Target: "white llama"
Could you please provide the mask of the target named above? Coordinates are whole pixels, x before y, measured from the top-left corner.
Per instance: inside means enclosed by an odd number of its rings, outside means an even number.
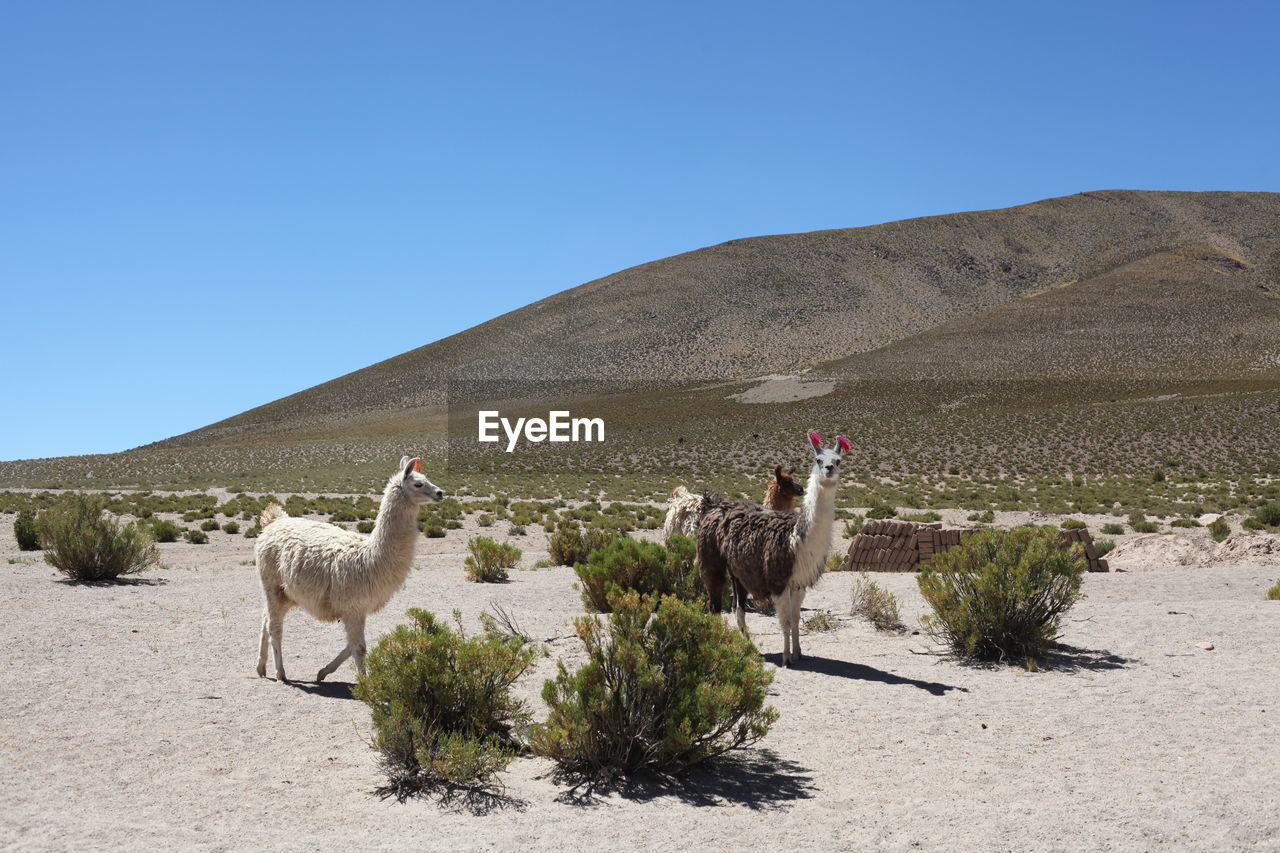
[[[835,498],[842,455],[850,450],[850,444],[842,435],[837,438],[838,449],[823,449],[818,433],[808,433],[815,457],[799,513],[782,513],[745,502],[723,501],[707,495],[697,530],[697,561],[712,612],[718,612],[727,576],[733,582],[735,615],[739,629],[746,635],[745,608],[747,593],[761,603],[774,600],[783,636],[783,666],[800,661],[799,627],[801,606],[807,591],[821,578],[831,546]]]
[[[269,505],[260,516],[262,530],[254,549],[265,601],[257,675],[265,677],[269,641],[273,645],[277,680],[286,682],[281,649],[283,622],[288,611],[296,606],[322,621],[341,620],[348,640],[342,651],[318,673],[318,683],[354,654],[357,671],[363,675],[366,650],[364,631],[367,614],[379,611],[401,587],[409,571],[418,534],[416,523],[418,507],[429,501],[440,501],[445,494],[421,473],[420,459],[403,457],[399,469],[387,482],[373,532],[367,537],[327,523],[288,516],[278,504]]]

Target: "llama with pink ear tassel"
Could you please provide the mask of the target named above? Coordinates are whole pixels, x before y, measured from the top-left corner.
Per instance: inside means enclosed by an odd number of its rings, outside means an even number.
[[[840,462],[851,447],[846,437],[838,436],[835,448],[823,449],[820,436],[812,431],[808,435],[815,456],[802,505],[797,513],[780,513],[746,503],[722,501],[712,495],[704,497],[697,538],[697,558],[700,574],[708,593],[710,610],[718,613],[726,579],[733,581],[734,606],[738,627],[746,636],[745,605],[748,593],[760,604],[774,600],[783,636],[783,666],[800,661],[799,627],[801,606],[808,589],[821,578],[830,549]]]

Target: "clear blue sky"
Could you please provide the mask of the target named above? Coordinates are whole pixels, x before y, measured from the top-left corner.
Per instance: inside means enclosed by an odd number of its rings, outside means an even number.
[[[449,335],[549,294],[645,261],[743,236],[862,225],[922,215],[999,207],[1099,188],[1280,190],[1277,35],[1280,6],[1265,2],[544,3],[154,2],[13,2],[0,5],[0,263],[3,372],[0,459],[121,450],[190,430]]]

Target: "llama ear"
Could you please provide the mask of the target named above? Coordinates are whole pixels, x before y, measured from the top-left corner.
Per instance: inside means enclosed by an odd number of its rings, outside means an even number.
[[[815,432],[809,432],[808,435],[810,441],[815,451],[821,450],[821,439],[819,434]]]
[[[405,457],[402,459],[403,477],[408,478],[412,473],[421,471],[420,462],[419,458],[412,458]]]
[[[837,437],[837,442],[840,448],[842,454],[846,454],[850,452],[851,448],[851,444],[845,436],[841,435]]]
[[[782,475],[782,469],[780,464],[776,464],[774,468],[774,474],[776,478],[781,479]]]
[[[411,461],[411,458],[403,455],[399,463],[399,467],[403,470],[407,468],[407,467]]]

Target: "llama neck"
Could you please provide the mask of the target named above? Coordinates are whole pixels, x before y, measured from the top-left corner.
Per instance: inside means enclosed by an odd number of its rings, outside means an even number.
[[[829,550],[831,529],[833,524],[836,483],[835,479],[826,479],[821,476],[821,468],[815,465],[812,470],[806,487],[805,498],[800,511],[802,530],[799,535],[806,541],[815,538]]]
[[[401,578],[408,573],[412,559],[417,532],[416,522],[417,506],[405,496],[399,485],[399,477],[393,477],[386,487],[373,530],[366,545],[371,569],[379,573],[398,574]]]

